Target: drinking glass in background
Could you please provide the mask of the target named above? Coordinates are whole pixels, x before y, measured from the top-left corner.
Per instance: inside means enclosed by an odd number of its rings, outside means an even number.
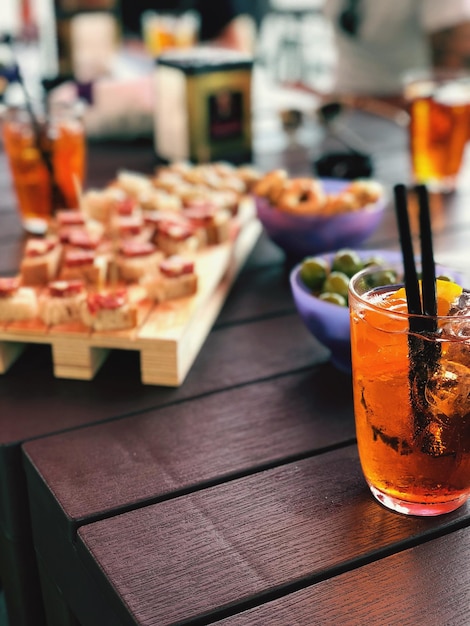
[[[438,316],[410,316],[407,312],[406,299],[403,284],[393,284],[394,277],[403,275],[401,269],[372,267],[358,273],[351,280],[349,290],[353,387],[357,442],[362,470],[371,491],[379,502],[397,512],[421,516],[447,513],[463,505],[470,495],[470,295],[453,282],[437,280]],[[462,275],[437,265],[437,272],[461,281]],[[424,333],[415,330],[431,320],[437,327]]]
[[[166,50],[173,48],[190,48],[196,44],[199,36],[199,17],[197,13],[193,11],[187,11],[180,14],[174,13],[158,12],[149,10],[142,13],[142,37],[146,50],[150,56],[156,57]]]
[[[451,192],[455,190],[458,176],[462,164],[465,147],[470,136],[470,74],[457,70],[436,70],[432,71],[411,72],[404,78],[404,96],[410,117],[409,128],[409,141],[413,181],[418,184],[426,184],[430,190],[438,192]]]
[[[33,116],[24,105],[7,107],[4,112],[2,122],[4,148],[7,155],[19,211],[24,229],[30,233],[41,234],[46,230],[48,222],[57,209],[78,208],[78,190],[82,187],[85,173],[86,145],[85,133],[79,104],[75,103],[54,103],[46,113],[35,110]]]

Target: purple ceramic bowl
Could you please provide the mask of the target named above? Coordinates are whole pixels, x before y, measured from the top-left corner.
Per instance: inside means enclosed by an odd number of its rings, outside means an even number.
[[[299,314],[307,328],[316,339],[331,351],[331,361],[339,369],[347,373],[351,373],[350,330],[349,309],[324,301],[313,295],[300,278],[300,263],[290,272],[290,282],[292,294]],[[381,257],[385,263],[393,265],[400,262],[401,254],[395,251],[363,250],[357,252],[362,260],[366,260],[372,256]],[[331,263],[335,253],[320,255]]]
[[[305,216],[291,214],[273,207],[265,197],[255,197],[257,212],[258,217],[271,240],[286,252],[287,256],[299,259],[309,256],[345,247],[352,248],[362,243],[375,231],[381,220],[387,204],[387,198],[385,194],[378,202],[368,205],[361,210],[326,216]],[[322,185],[327,194],[337,194],[352,182],[351,181],[334,179],[321,179]]]

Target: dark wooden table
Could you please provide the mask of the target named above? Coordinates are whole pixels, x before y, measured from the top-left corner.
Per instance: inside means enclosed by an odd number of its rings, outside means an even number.
[[[32,346],[0,380],[0,570],[12,626],[41,626],[47,618],[48,625],[117,626],[124,624],[160,625],[177,623],[270,624],[467,624],[469,620],[470,506],[440,518],[419,519],[391,513],[372,500],[361,474],[355,441],[350,377],[334,369],[328,361],[329,353],[305,329],[295,311],[288,284],[289,267],[282,253],[261,235],[184,384],[178,389],[141,385],[136,353],[115,350],[92,382],[54,379],[48,347]],[[467,251],[470,234],[470,197],[465,190],[432,203],[436,253]],[[389,186],[407,176],[405,143],[402,131],[358,116],[374,147],[377,177]],[[105,183],[120,166],[150,172],[154,164],[151,146],[91,146],[89,178],[95,185]],[[0,216],[0,273],[15,273],[23,241],[2,154]],[[308,170],[311,152],[289,149],[278,155],[258,153],[256,162],[264,169],[286,162],[294,171]],[[379,230],[364,247],[397,248],[395,221],[391,206]]]

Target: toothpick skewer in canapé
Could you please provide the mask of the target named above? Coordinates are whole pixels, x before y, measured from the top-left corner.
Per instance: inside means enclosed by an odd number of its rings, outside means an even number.
[[[110,289],[111,293],[115,293],[117,289],[118,277],[118,267],[116,260],[119,249],[119,243],[117,219],[117,209],[114,203],[109,213],[108,222],[108,231],[111,237],[111,245],[112,261],[110,265]]]
[[[83,211],[83,189],[80,181],[76,173],[72,174],[74,189],[75,187],[75,191],[77,198],[77,208],[81,211]]]

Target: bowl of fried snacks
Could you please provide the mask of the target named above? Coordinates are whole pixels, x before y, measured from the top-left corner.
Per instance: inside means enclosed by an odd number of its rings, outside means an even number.
[[[285,252],[288,257],[298,259],[314,254],[336,250],[343,247],[356,247],[368,238],[377,228],[382,218],[387,202],[385,190],[379,182],[368,179],[347,180],[304,177],[290,178],[284,170],[274,170],[262,176],[254,186],[253,191],[258,217],[271,240]]]

